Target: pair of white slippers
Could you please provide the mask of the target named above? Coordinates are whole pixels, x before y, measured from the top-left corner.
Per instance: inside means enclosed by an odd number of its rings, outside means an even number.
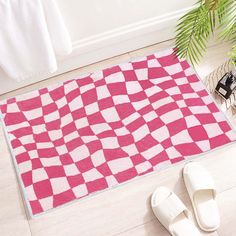
[[[216,190],[213,179],[208,171],[200,165],[196,163],[191,162],[184,166],[183,172],[183,176],[184,180],[189,196],[191,200],[197,222],[200,228],[205,231],[215,231],[219,226],[220,222],[220,218],[218,209],[216,201]],[[176,194],[169,189],[165,187],[158,187],[152,195],[151,204],[154,213],[157,218],[164,227],[169,231],[171,235],[176,236],[200,236],[201,234],[198,229],[191,220],[189,216],[189,212],[183,202],[178,198]]]

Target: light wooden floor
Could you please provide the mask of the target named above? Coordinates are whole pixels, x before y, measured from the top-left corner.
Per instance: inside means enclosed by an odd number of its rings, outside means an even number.
[[[0,133],[0,175],[1,179],[0,184],[0,236],[25,236],[29,235],[46,236],[111,236],[115,235],[124,236],[132,235],[139,236],[165,236],[169,235],[155,218],[150,208],[150,198],[151,194],[157,186],[164,185],[174,190],[191,210],[190,202],[183,183],[181,171],[183,164],[178,165],[160,172],[146,176],[114,189],[106,191],[95,196],[75,202],[69,205],[38,217],[35,219],[28,219],[23,204],[16,179],[9,152],[1,128]],[[215,179],[218,193],[217,198],[221,215],[221,226],[216,232],[202,235],[236,236],[236,144],[235,144],[207,154],[197,160],[209,170]],[[56,82],[74,78],[78,75],[85,73],[90,72],[123,62],[171,46],[172,41],[168,41],[129,53],[92,65],[70,72],[4,95],[0,96],[1,99],[23,93],[30,90],[40,88]],[[230,46],[228,45],[213,45],[209,48],[207,56],[197,69],[198,74],[203,77],[210,72],[224,61]]]

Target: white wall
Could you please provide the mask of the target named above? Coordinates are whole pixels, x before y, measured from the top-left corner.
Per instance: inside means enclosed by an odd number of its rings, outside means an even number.
[[[158,17],[162,16],[169,13],[175,14],[176,11],[181,10],[189,6],[191,6],[191,2],[195,2],[188,0],[171,0],[167,1],[159,0],[57,0],[58,3],[65,18],[66,23],[71,33],[72,38],[74,42],[107,32],[109,32],[112,30],[132,24]]]
[[[60,59],[58,74],[64,72],[86,65],[117,55],[149,45],[169,39],[174,37],[174,28],[180,16],[190,9],[195,0],[171,0],[167,1],[159,0],[56,0],[62,13],[71,36],[73,44],[73,53],[68,57]],[[18,83],[9,78],[0,70],[0,94],[22,87],[29,84],[37,82],[36,78]],[[43,76],[40,80],[45,79]],[[51,77],[51,74],[46,77]]]

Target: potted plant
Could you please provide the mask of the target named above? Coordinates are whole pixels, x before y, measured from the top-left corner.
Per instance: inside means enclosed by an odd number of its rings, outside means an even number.
[[[217,30],[219,40],[230,40],[236,44],[236,0],[198,0],[193,9],[180,18],[177,26],[175,42],[176,48],[176,54],[181,57],[187,59],[194,65],[198,63],[203,55],[207,48],[207,43],[209,39]],[[232,52],[230,53],[230,57],[233,63],[236,64],[236,45],[232,47]]]

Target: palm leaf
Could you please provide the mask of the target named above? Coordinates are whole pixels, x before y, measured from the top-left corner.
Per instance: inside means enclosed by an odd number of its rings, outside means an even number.
[[[222,25],[222,22],[227,14],[228,9],[229,9],[231,4],[231,0],[218,0],[217,7],[216,9],[220,25],[221,23]]]
[[[203,55],[206,50],[206,46],[210,35],[214,30],[216,25],[216,11],[215,9],[217,5],[216,1],[209,0],[207,1],[198,1],[196,7],[192,10],[179,19],[179,23],[176,30],[176,38],[175,42],[176,46],[176,50],[175,51],[178,56],[183,57],[189,60],[193,65],[197,63]]]
[[[231,60],[235,66],[236,64],[236,45],[234,45],[232,49],[232,51],[230,55]]]
[[[220,26],[222,30],[222,32],[220,35],[221,38],[235,41],[236,37],[236,1],[234,0],[220,0],[222,1],[222,5],[224,5],[225,6],[221,8],[224,10],[221,10],[222,17],[221,19]],[[226,3],[223,3],[224,2]]]

